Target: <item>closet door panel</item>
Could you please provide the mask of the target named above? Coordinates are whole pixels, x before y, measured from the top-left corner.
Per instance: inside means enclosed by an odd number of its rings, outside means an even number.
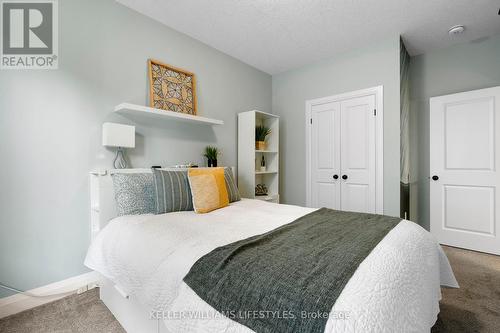
[[[376,149],[375,132],[375,97],[372,95],[342,101],[340,104],[341,113],[341,207],[342,210],[374,213],[376,209],[375,204],[375,155]]]
[[[311,151],[311,201],[313,207],[325,207],[335,209],[340,209],[340,103],[336,102],[312,106]]]
[[[342,210],[352,211],[359,212],[370,212],[369,191],[369,186],[364,184],[359,184],[346,182],[342,187]]]

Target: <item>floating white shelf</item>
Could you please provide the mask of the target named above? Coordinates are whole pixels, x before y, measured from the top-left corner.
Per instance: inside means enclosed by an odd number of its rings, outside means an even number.
[[[268,174],[275,174],[278,172],[276,171],[255,171],[256,176],[257,175]]]
[[[255,199],[266,201],[270,202],[279,203],[279,194],[268,194],[270,195],[260,196],[255,196]]]
[[[257,150],[254,152],[259,153],[277,153],[277,151],[263,150]]]
[[[125,116],[143,117],[167,120],[178,121],[198,124],[211,125],[223,125],[224,121],[215,119],[192,115],[176,112],[163,110],[145,106],[138,105],[127,103],[123,103],[116,106],[114,112],[118,113]]]

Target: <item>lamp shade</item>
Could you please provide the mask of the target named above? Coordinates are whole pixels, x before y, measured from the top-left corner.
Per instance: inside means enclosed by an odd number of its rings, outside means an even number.
[[[114,123],[110,123],[106,122],[108,123],[103,123],[102,130],[102,145],[112,147],[135,148],[135,126],[126,125]]]

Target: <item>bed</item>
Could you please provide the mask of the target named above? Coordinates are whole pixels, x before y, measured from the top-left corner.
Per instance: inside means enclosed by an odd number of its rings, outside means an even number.
[[[108,174],[93,173],[91,183],[95,235],[85,260],[86,266],[102,274],[101,298],[128,332],[252,332],[249,328],[221,315],[194,292],[183,280],[195,262],[218,247],[276,229],[316,210],[315,209],[289,205],[274,204],[258,200],[244,199],[207,214],[197,214],[191,211],[154,215],[122,216],[108,220],[113,216],[111,187]],[[378,244],[358,267],[340,294],[330,312],[324,332],[429,332],[438,317],[441,294],[440,286],[459,287],[444,252],[430,234],[414,223],[402,220]]]

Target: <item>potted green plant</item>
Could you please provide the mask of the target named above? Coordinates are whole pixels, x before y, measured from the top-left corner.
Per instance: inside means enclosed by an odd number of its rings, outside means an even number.
[[[270,128],[264,125],[257,125],[255,129],[256,150],[265,150],[266,148],[266,141],[265,143],[266,138],[271,132]]]
[[[205,148],[204,157],[206,157],[208,161],[208,167],[217,167],[217,156],[219,155],[219,151],[217,147],[213,146],[208,146]]]

